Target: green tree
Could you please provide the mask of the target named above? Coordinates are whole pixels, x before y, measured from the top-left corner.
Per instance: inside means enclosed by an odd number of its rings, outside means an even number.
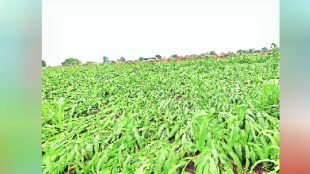
[[[143,57],[139,57],[138,61],[139,59],[139,61],[143,61]]]
[[[177,54],[174,54],[170,56],[173,58],[177,58],[178,57]]]
[[[243,53],[243,50],[240,49],[236,52],[239,53],[241,53],[239,54]]]
[[[120,62],[125,62],[127,60],[123,57],[121,57],[120,60]]]
[[[45,61],[43,59],[42,61],[42,67],[46,67],[47,65]]]
[[[266,47],[264,47],[260,50],[263,52],[268,52],[268,48]]]
[[[103,56],[103,62],[109,62],[109,58],[107,56]]]
[[[92,64],[96,64],[96,62],[92,61],[87,61],[86,64],[90,64],[88,65]]]
[[[81,64],[81,61],[75,58],[70,58],[66,59],[63,63],[62,61],[62,66],[68,66],[77,65]]]
[[[207,52],[205,53],[201,53],[200,56],[208,56],[210,54]]]
[[[210,53],[208,54],[212,55],[216,55],[216,52],[214,51],[210,51]]]
[[[260,53],[262,51],[260,50],[255,50],[254,52],[256,53]]]
[[[161,56],[158,54],[154,56],[158,59],[162,59],[162,56]]]

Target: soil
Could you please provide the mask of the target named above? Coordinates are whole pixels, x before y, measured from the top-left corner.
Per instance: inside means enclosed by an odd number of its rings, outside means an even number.
[[[190,161],[185,168],[185,171],[189,173],[194,174],[195,172],[195,167],[193,161]]]
[[[261,163],[257,165],[254,170],[253,169],[254,174],[262,174],[266,173],[266,170],[262,167],[264,167],[263,163]]]
[[[177,97],[176,95],[176,100],[178,100],[182,98],[181,94],[180,96],[179,94]]]

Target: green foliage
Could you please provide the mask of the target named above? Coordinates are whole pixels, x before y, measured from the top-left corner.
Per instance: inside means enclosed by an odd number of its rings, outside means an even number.
[[[268,48],[266,47],[264,47],[260,50],[263,52],[268,52]]]
[[[251,53],[249,51],[251,50],[242,50],[243,53],[246,54]]]
[[[104,64],[105,62],[109,62],[109,58],[107,56],[103,56],[103,60]]]
[[[174,54],[169,57],[173,58],[177,58],[179,56],[176,54]]]
[[[216,52],[214,51],[210,51],[210,53],[208,54],[212,55],[216,55]]]
[[[46,67],[47,65],[45,61],[43,59],[42,61],[42,67]]]
[[[197,59],[171,63],[161,62],[156,63],[146,62],[135,64],[102,64],[98,66],[80,66],[69,68],[42,69],[42,173],[180,173],[186,173],[191,162],[196,174],[211,173],[253,173],[261,163],[268,172],[279,172],[279,57],[270,59],[274,55],[257,55],[232,54],[228,59]]]
[[[271,51],[274,57],[278,56],[279,52],[279,47],[274,43],[272,44],[271,44],[270,48],[271,46]]]
[[[92,64],[96,64],[96,62],[92,61],[87,61],[86,64],[91,65]]]
[[[235,54],[231,51],[230,51],[226,54],[230,55]]]
[[[70,58],[66,59],[63,63],[62,61],[62,66],[68,66],[77,65],[81,64],[81,61],[75,58]]]
[[[157,55],[154,56],[158,59],[161,59],[163,57],[161,56],[157,54]]]
[[[126,61],[125,57],[120,57],[122,58],[118,59],[118,62],[125,62]]]
[[[262,51],[260,50],[254,50],[254,53],[260,53]]]
[[[139,61],[143,61],[143,57],[139,57],[138,61],[139,59]]]

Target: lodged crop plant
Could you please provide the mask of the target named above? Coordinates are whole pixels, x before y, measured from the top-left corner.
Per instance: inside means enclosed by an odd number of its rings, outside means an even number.
[[[42,77],[42,173],[93,173],[112,174],[116,173],[131,174],[168,174],[191,173],[199,174],[240,173],[279,173],[279,56],[255,54],[249,55],[241,54],[222,59],[205,58],[192,60],[163,62],[143,62],[124,64],[107,64],[43,69]]]

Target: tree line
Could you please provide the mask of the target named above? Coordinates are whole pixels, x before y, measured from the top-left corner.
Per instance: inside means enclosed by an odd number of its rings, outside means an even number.
[[[271,44],[270,49],[266,48],[268,47],[264,47],[259,50],[253,48],[246,50],[239,49],[236,53],[241,54],[249,54],[258,53],[277,52],[279,51],[279,47],[278,47],[275,43]],[[64,62],[61,63],[62,66],[69,66],[76,65],[80,65],[82,62],[76,58],[67,58],[69,59],[65,59]],[[214,51],[209,51],[211,52],[201,53],[200,56],[207,56],[224,55],[228,55],[233,54],[235,53],[230,51],[226,53],[223,52],[219,54]],[[111,63],[120,62],[126,62],[126,58],[125,57],[121,57],[115,61],[111,61],[107,56],[103,56],[103,63],[113,62]],[[163,58],[161,55],[157,54],[154,58],[158,59],[162,59]],[[196,54],[193,54],[189,55],[184,56],[186,57],[192,57],[199,56]],[[47,65],[45,61],[43,59],[42,61],[42,67],[46,67]],[[96,64],[96,62],[91,61],[87,61],[86,64]],[[169,57],[171,58],[176,58],[179,56],[176,54],[174,54]],[[146,58],[141,57],[138,58],[139,61],[144,61],[142,60]]]

